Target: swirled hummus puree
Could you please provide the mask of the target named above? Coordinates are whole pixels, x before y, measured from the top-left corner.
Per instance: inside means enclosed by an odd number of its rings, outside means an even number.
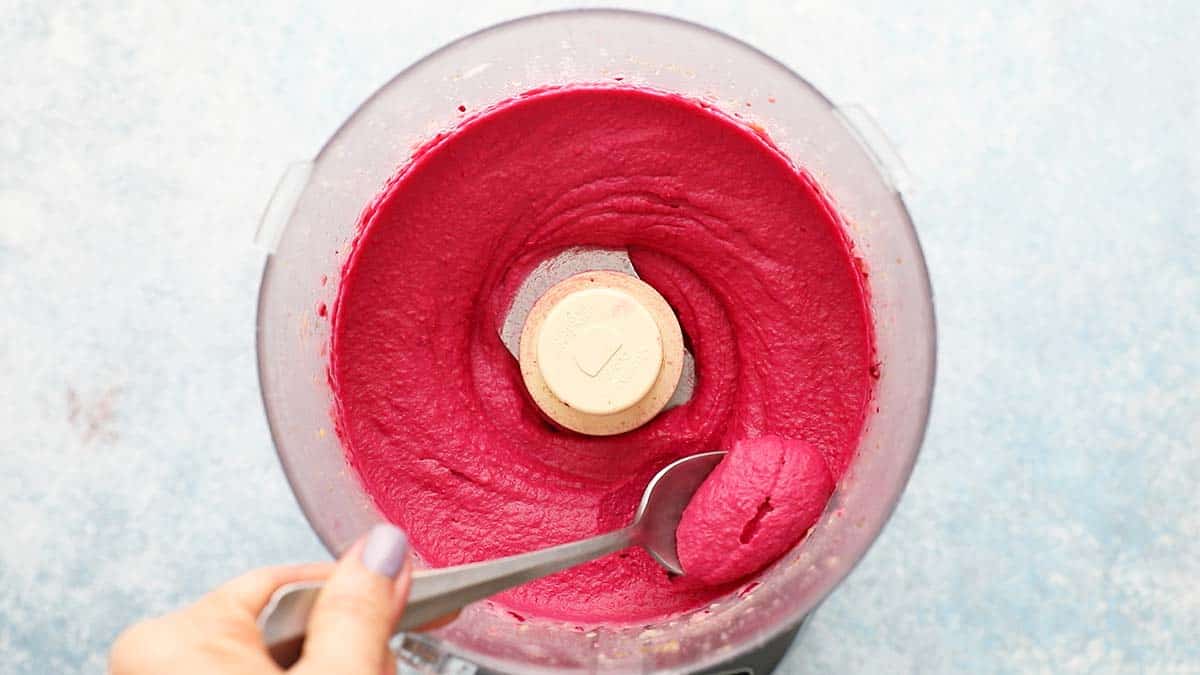
[[[483,560],[582,538],[628,524],[649,477],[677,457],[717,449],[733,450],[694,500],[678,535],[686,574],[672,578],[641,549],[630,549],[506,592],[496,600],[516,613],[590,623],[643,622],[702,606],[775,559],[802,539],[854,455],[872,389],[872,329],[864,283],[835,209],[810,177],[749,126],[692,99],[644,89],[595,85],[534,91],[486,110],[421,149],[363,214],[361,232],[343,272],[332,322],[330,369],[339,433],[350,463],[382,513],[406,530],[423,561],[438,566]],[[641,277],[660,292],[676,311],[696,362],[697,383],[692,400],[621,436],[591,437],[555,428],[546,422],[526,393],[518,365],[496,334],[519,283],[538,262],[570,246],[625,247]]]

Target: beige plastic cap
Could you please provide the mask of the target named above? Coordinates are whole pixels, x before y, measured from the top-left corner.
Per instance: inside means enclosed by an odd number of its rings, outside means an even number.
[[[533,399],[550,418],[568,428],[585,434],[604,435],[619,433],[640,426],[662,410],[677,386],[682,366],[683,349],[681,329],[667,302],[650,286],[630,275],[598,270],[570,277],[548,290],[531,309],[522,333],[520,353],[521,372]]]
[[[605,415],[628,409],[644,397],[657,379],[662,363],[661,333],[649,311],[627,292],[614,288],[598,287],[574,291],[558,301],[547,314],[537,338],[538,369],[551,392],[570,407],[590,414]]]

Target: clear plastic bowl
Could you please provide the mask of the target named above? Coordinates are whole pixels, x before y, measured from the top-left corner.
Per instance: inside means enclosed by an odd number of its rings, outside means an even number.
[[[314,159],[289,169],[266,212],[257,239],[269,252],[261,284],[258,312],[258,362],[261,386],[270,428],[287,477],[310,523],[331,552],[339,553],[380,517],[345,460],[331,421],[331,396],[325,371],[329,326],[317,309],[334,301],[341,268],[361,212],[419,144],[457,123],[460,105],[474,111],[540,85],[622,80],[701,98],[764,128],[781,150],[814,175],[847,219],[850,235],[867,268],[881,370],[876,399],[852,467],[841,482],[823,518],[805,542],[763,574],[756,586],[690,615],[651,626],[587,629],[535,620],[520,622],[487,603],[479,603],[428,642],[430,661],[445,664],[444,651],[494,670],[539,673],[590,672],[690,672],[726,662],[795,627],[861,559],[893,511],[913,467],[926,427],[934,381],[935,331],[931,290],[918,240],[891,171],[882,166],[840,109],[787,67],[740,41],[698,25],[656,15],[619,11],[573,11],[525,17],[464,37],[409,67],[380,89],[347,120]]]

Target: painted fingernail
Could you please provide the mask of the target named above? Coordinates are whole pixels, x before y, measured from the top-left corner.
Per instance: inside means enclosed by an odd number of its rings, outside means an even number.
[[[403,566],[409,549],[408,539],[403,531],[394,525],[383,523],[373,527],[368,536],[362,554],[362,562],[367,568],[376,573],[393,579],[399,573]]]

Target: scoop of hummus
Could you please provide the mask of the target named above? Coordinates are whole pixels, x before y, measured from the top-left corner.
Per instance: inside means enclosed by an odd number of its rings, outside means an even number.
[[[814,447],[803,441],[773,437],[762,437],[738,442],[696,492],[683,514],[676,537],[679,558],[685,574],[709,584],[723,584],[749,576],[767,566],[799,542],[817,521],[834,489],[833,477],[823,457]]]

